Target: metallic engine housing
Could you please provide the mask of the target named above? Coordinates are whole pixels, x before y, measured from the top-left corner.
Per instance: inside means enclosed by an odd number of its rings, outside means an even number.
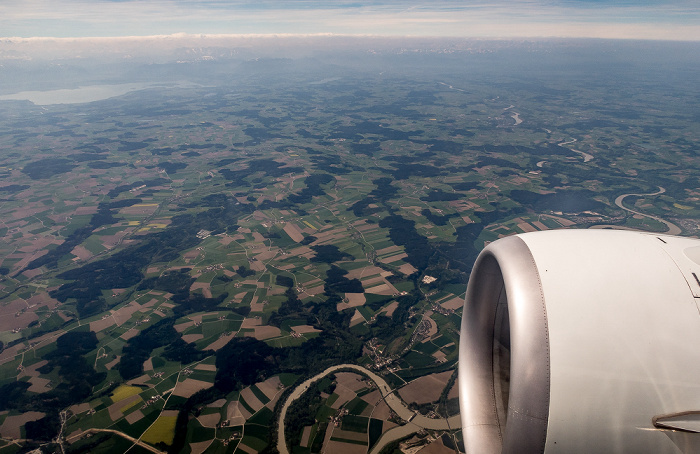
[[[697,303],[700,299],[700,240],[628,231],[594,230],[561,230],[517,235],[493,242],[482,251],[474,266],[466,294],[460,342],[459,381],[461,416],[467,453],[618,452],[647,452],[660,453],[699,452],[700,408],[700,317]]]

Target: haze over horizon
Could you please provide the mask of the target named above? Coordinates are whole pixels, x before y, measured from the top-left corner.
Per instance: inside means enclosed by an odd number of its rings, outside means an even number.
[[[383,0],[354,2],[306,0],[281,1],[277,0],[252,2],[247,0],[198,2],[187,0],[100,0],[92,2],[81,0],[68,0],[57,2],[42,0],[29,1],[14,0],[0,4],[0,14],[4,19],[2,39],[53,38],[121,37],[165,35],[302,35],[331,34],[336,35],[486,38],[590,38],[700,41],[700,5],[690,0],[671,1],[663,0],[588,1],[578,0],[536,0],[473,2],[446,0],[431,2]]]

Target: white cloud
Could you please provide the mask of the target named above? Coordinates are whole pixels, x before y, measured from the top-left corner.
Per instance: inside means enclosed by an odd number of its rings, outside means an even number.
[[[83,0],[3,0],[0,4],[0,14],[4,23],[1,33],[7,36],[114,36],[171,34],[176,32],[249,34],[254,33],[320,33],[413,36],[516,37],[586,37],[700,40],[700,7],[688,2],[655,5],[613,2],[595,2],[595,6],[584,1],[525,0],[489,2],[449,1],[421,2],[383,0],[364,5],[344,6],[344,2],[301,1],[235,2],[196,2],[169,0],[88,1]]]

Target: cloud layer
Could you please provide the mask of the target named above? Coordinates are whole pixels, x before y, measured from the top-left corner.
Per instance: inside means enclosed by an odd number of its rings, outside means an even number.
[[[487,2],[441,0],[432,2],[404,0],[344,1],[293,0],[221,1],[156,0],[4,0],[0,5],[0,15],[3,19],[2,35],[6,37],[71,37],[168,35],[176,33],[205,34],[305,34],[326,33],[355,35],[472,37],[495,38],[522,37],[579,37],[688,40],[700,40],[700,5],[697,1],[631,0],[566,1],[562,0],[503,0]]]

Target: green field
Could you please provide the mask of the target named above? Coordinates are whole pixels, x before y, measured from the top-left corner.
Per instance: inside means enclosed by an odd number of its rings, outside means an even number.
[[[369,418],[351,415],[347,415],[343,417],[341,424],[341,429],[353,432],[367,433],[368,427]]]
[[[139,83],[139,90],[95,101],[39,105],[27,100],[0,100],[0,340],[3,410],[14,415],[36,407],[49,417],[19,429],[35,441],[17,441],[23,451],[48,443],[57,436],[55,416],[72,409],[63,433],[107,428],[185,453],[190,442],[212,442],[211,452],[244,452],[237,440],[256,451],[273,449],[276,412],[266,407],[256,413],[239,395],[246,388],[272,408],[268,394],[286,398],[296,384],[339,364],[359,364],[378,373],[395,389],[425,375],[455,370],[462,308],[446,309],[440,305],[463,297],[474,260],[487,243],[522,231],[607,226],[662,232],[668,227],[650,216],[668,221],[686,236],[700,236],[699,136],[695,98],[700,60],[695,44],[618,41],[479,41],[308,37],[303,49],[250,38],[245,46],[193,45],[143,58],[86,57],[22,58],[25,48],[9,41],[0,45],[6,93],[61,90],[62,97],[95,85]],[[367,383],[346,389],[330,375],[298,402],[305,404],[289,416],[297,436],[308,426],[315,426],[307,452],[320,452],[328,420],[339,412],[330,406],[343,398],[343,428],[366,434],[372,447],[390,425],[363,416],[375,408],[361,399],[376,395]],[[94,446],[81,439],[75,449],[106,453],[129,449],[122,439],[93,434]],[[205,428],[195,419],[213,415],[240,427]],[[614,201],[625,193],[624,206],[642,214],[622,210]],[[162,407],[183,413],[178,426],[173,412],[162,416]],[[107,407],[139,395],[127,408]],[[437,332],[421,325],[428,316],[437,324]],[[312,332],[297,334],[291,327],[310,326]],[[420,411],[445,410],[429,403]],[[668,64],[679,55],[683,64]]]

